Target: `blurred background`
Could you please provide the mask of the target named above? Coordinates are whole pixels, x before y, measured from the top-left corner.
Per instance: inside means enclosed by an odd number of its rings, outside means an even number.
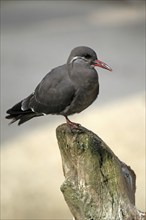
[[[102,69],[98,69],[100,84],[100,95],[94,104],[80,114],[71,116],[70,119],[81,124],[96,133],[105,141],[118,157],[135,171],[137,177],[136,182],[137,187],[136,194],[136,207],[144,212],[145,207],[145,130],[144,125],[145,59],[145,2],[140,0],[134,1],[64,1],[1,1],[1,219],[49,219],[53,220],[62,219],[72,219],[72,216],[64,200],[60,187],[64,180],[61,164],[61,159],[55,134],[55,130],[58,125],[65,122],[64,118],[60,116],[47,116],[34,119],[19,127],[15,124],[8,126],[9,121],[5,119],[5,115],[6,110],[31,93],[47,72],[57,66],[65,63],[72,48],[83,45],[91,47],[97,52],[98,58],[105,62],[114,69],[112,73]]]

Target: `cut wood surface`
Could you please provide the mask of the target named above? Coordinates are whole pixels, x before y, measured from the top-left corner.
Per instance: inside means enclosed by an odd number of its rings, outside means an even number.
[[[61,187],[62,192],[70,210],[76,220],[141,220],[145,219],[145,214],[141,212],[135,207],[135,203],[136,177],[134,171],[124,163],[120,161],[110,148],[106,145],[102,139],[92,132],[81,126],[77,129],[70,129],[65,123],[57,128],[56,132],[59,148],[61,153],[63,169],[65,180]]]

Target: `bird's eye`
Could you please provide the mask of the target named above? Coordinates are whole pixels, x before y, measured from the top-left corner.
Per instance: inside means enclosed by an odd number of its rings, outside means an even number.
[[[86,54],[84,57],[87,59],[90,59],[91,57],[91,55],[90,54]]]

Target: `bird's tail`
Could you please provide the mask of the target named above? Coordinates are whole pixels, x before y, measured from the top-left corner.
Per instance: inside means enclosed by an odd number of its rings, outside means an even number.
[[[22,105],[22,101],[18,103],[10,109],[8,111],[7,109],[7,114],[10,114],[6,116],[6,119],[11,119],[11,122],[8,124],[11,124],[17,121],[18,120],[19,120],[18,125],[20,125],[25,122],[29,120],[34,117],[41,116],[41,114],[33,112],[31,109],[28,109],[23,111],[21,107]]]

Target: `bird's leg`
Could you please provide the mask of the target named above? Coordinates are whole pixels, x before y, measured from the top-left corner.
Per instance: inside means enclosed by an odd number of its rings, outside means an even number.
[[[70,121],[67,116],[65,116],[66,120],[68,126],[72,128],[79,128],[80,124]]]

